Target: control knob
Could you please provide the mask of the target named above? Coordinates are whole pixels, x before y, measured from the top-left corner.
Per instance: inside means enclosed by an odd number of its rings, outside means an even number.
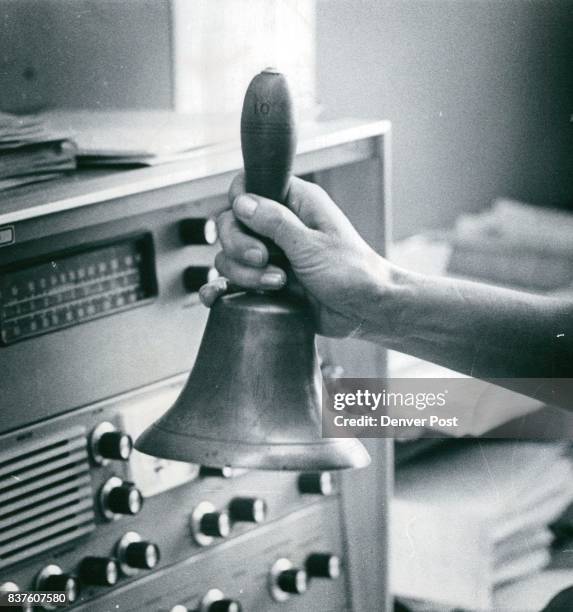
[[[135,532],[128,532],[121,538],[116,547],[116,551],[121,571],[126,575],[132,575],[141,570],[149,570],[155,568],[159,562],[160,558],[160,552],[158,546],[151,542],[143,540],[139,534]]]
[[[58,565],[48,565],[41,570],[36,579],[35,590],[43,592],[54,592],[65,593],[68,603],[75,602],[79,594],[79,583],[75,576],[68,573],[64,573]],[[48,610],[55,609],[55,606],[51,604],[43,604],[43,607]]]
[[[202,546],[208,546],[217,538],[225,538],[230,535],[231,527],[231,523],[229,515],[224,512],[218,512],[210,502],[200,502],[193,511],[191,517],[191,530],[194,538],[197,543]]]
[[[102,422],[93,431],[90,438],[90,448],[93,461],[99,464],[104,464],[111,460],[127,461],[131,454],[133,447],[133,442],[131,436],[118,430],[110,422]]]
[[[318,472],[316,473],[301,473],[298,479],[298,487],[301,494],[310,494],[328,496],[334,492],[334,487],[332,474],[328,472]]]
[[[193,218],[189,218],[181,221],[179,225],[179,233],[182,243],[186,245],[213,245],[218,239],[217,227],[214,219]]]
[[[104,586],[112,586],[117,583],[119,574],[119,567],[117,562],[114,558],[89,556],[80,561],[79,573],[82,580],[85,584]]]
[[[220,590],[216,589],[210,589],[201,602],[198,612],[242,612],[242,605],[236,600],[226,598]]]
[[[271,569],[269,576],[269,588],[271,595],[275,600],[280,602],[285,601],[292,595],[302,594],[307,591],[308,581],[307,572],[303,569],[295,568],[289,560],[284,558],[276,561]]]
[[[309,577],[314,578],[336,579],[340,576],[341,566],[340,558],[338,556],[327,553],[313,553],[307,557],[305,565],[306,571]]]
[[[221,468],[202,465],[199,473],[200,477],[212,477],[228,479],[233,477],[235,471],[229,466],[225,466]]]
[[[259,498],[243,497],[239,497],[232,499],[229,505],[229,511],[232,521],[237,522],[248,522],[258,524],[265,521],[267,510],[267,506],[264,500]]]
[[[202,465],[199,472],[200,477],[209,477],[222,478],[227,479],[237,477],[245,474],[250,470],[243,468],[233,468],[229,466],[219,467],[214,467]]]
[[[183,273],[183,285],[188,293],[197,293],[202,286],[218,277],[218,272],[214,267],[204,266],[192,266],[185,269]]]
[[[139,513],[143,505],[143,496],[137,487],[132,483],[123,481],[117,477],[111,477],[103,486],[100,492],[100,505],[103,515],[110,520],[117,518],[122,515],[135,515]]]

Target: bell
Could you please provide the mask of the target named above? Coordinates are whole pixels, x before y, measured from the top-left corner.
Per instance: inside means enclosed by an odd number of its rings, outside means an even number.
[[[265,295],[240,293],[220,298],[212,308],[195,365],[181,394],[172,408],[138,439],[137,448],[142,452],[160,457],[218,467],[226,466],[278,470],[326,470],[366,466],[370,457],[360,442],[351,438],[330,439],[321,437],[321,377],[315,346],[313,323],[306,303],[287,296],[270,298]]]
[[[135,448],[150,455],[208,466],[307,471],[365,467],[371,460],[360,441],[350,438],[330,439],[321,437],[321,376],[316,353],[312,312],[308,303],[283,291],[275,294],[243,293],[219,298],[212,308],[194,367],[178,400],[160,420],[145,431],[137,441]],[[292,100],[285,77],[270,67],[252,79],[245,97],[241,119],[241,139],[247,191],[282,202],[286,200],[296,146],[296,133]],[[275,244],[268,244],[271,262],[286,269],[288,262]]]

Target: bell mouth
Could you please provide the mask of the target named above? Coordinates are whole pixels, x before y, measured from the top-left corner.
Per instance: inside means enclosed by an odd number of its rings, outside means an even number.
[[[346,438],[335,439],[321,438],[315,441],[296,443],[250,444],[243,441],[228,441],[201,437],[168,430],[155,423],[141,435],[136,442],[135,447],[140,452],[161,458],[222,468],[226,467],[281,471],[314,471],[356,469],[370,465],[370,455],[358,439]]]

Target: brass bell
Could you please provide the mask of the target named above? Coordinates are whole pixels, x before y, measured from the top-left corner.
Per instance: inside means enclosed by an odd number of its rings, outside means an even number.
[[[316,352],[313,317],[308,303],[285,292],[278,294],[242,293],[221,297],[212,307],[194,367],[179,398],[163,417],[144,432],[135,445],[137,449],[150,455],[216,467],[226,466],[275,470],[324,470],[365,467],[371,459],[360,441],[350,438],[324,439],[321,434],[321,400],[322,380]],[[296,144],[292,103],[285,77],[273,69],[267,69],[255,77],[247,90],[241,120],[241,135],[247,191],[285,202]],[[272,261],[285,267],[284,255],[278,252],[275,245],[268,245]]]
[[[366,466],[369,462],[369,456],[359,440],[321,438],[321,376],[316,353],[313,322],[306,304],[289,297],[273,298],[264,295],[240,293],[220,298],[212,308],[195,365],[181,394],[173,407],[138,439],[137,447],[141,452],[165,458],[208,465],[280,470],[325,470]]]

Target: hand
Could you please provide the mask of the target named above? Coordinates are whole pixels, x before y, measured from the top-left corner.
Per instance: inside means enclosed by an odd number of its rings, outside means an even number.
[[[283,288],[287,282],[285,271],[268,263],[268,250],[260,240],[244,231],[245,226],[258,235],[268,237],[284,251],[292,267],[293,277],[288,279],[289,289],[303,292],[312,306],[319,333],[330,336],[360,335],[361,328],[374,300],[379,299],[381,285],[390,280],[392,267],[363,240],[347,218],[323,189],[314,184],[295,177],[291,181],[286,206],[262,197],[245,193],[244,177],[241,173],[232,183],[229,194],[232,210],[226,210],[216,219],[223,250],[216,256],[215,267],[223,277],[202,287],[200,294],[203,303],[208,306],[229,289],[229,282],[243,288],[269,291]]]

